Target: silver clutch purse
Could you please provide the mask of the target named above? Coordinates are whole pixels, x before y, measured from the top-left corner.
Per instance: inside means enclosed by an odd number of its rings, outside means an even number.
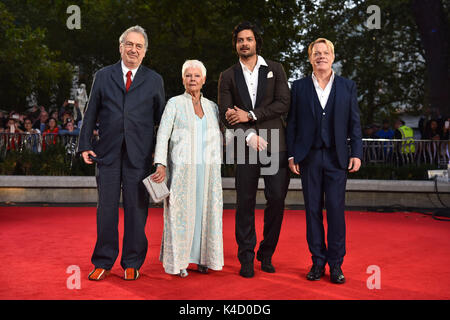
[[[147,177],[142,181],[150,195],[153,201],[153,202],[157,203],[160,202],[169,196],[170,192],[165,182],[157,183],[152,180],[151,175]]]

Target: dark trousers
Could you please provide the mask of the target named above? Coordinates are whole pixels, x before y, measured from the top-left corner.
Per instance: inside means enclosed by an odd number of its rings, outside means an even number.
[[[253,262],[255,254],[254,251],[256,245],[255,218],[255,210],[258,181],[261,175],[261,169],[263,165],[259,164],[236,164],[236,181],[237,203],[235,227],[235,234],[238,247],[238,258],[241,264]],[[275,250],[279,237],[283,218],[284,208],[284,203],[289,183],[289,172],[286,152],[272,155],[279,164],[279,168],[275,174],[271,175],[263,175],[264,183],[265,187],[264,192],[267,202],[264,212],[264,222],[263,239],[260,244],[258,251],[258,259],[271,258]]]
[[[150,168],[135,168],[131,163],[124,145],[121,156],[109,165],[105,165],[98,161],[96,175],[98,194],[97,221],[97,240],[91,261],[98,268],[112,269],[119,252],[119,242],[118,227],[120,194],[122,194],[124,213],[124,229],[121,264],[122,268],[140,268],[144,261],[147,253],[148,244],[145,232],[145,228],[148,212],[149,196],[142,181],[149,173]]]
[[[339,165],[335,148],[329,149],[312,149],[305,160],[300,164],[301,178],[306,211],[307,239],[309,249],[312,255],[313,263],[323,267],[327,263],[332,267],[342,265],[343,259],[346,252],[345,247],[346,230],[345,223],[345,195],[347,175],[347,170],[342,169]],[[325,236],[323,220],[323,208],[326,208],[328,229],[327,235],[328,249],[325,243]]]

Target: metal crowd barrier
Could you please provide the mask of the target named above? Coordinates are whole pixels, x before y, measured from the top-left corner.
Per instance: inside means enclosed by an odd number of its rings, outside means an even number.
[[[427,164],[436,166],[446,168],[450,160],[449,146],[450,140],[421,140],[407,141],[399,139],[363,139],[363,164],[376,164],[400,166],[403,165],[423,165]]]
[[[399,166],[404,165],[419,165],[428,164],[446,168],[450,160],[449,144],[450,140],[423,140],[407,141],[399,139],[371,139],[363,138],[363,164],[374,164]],[[40,134],[18,133],[8,133],[2,132],[0,135],[0,161],[5,158],[6,154],[10,151],[16,151],[20,152],[29,151],[37,153],[44,152],[47,146],[59,144],[65,147],[67,156],[71,157],[75,157],[78,140],[78,135],[62,134]]]
[[[78,135],[68,134],[61,134],[48,133],[44,134],[36,133],[8,133],[2,132],[0,135],[0,160],[4,159],[8,152],[14,151],[19,152],[27,152],[40,153],[46,150],[49,146],[55,145],[64,146],[65,149],[68,156],[74,157],[76,153],[76,149],[78,141]]]

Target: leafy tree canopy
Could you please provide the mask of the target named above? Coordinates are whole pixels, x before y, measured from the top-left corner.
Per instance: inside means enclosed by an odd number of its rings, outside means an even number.
[[[42,91],[39,98],[50,101],[43,93],[56,88],[69,63],[80,68],[80,81],[90,86],[95,70],[119,61],[118,40],[121,33],[130,26],[138,24],[145,28],[149,37],[149,49],[143,63],[159,72],[164,78],[167,97],[182,93],[181,66],[186,59],[199,59],[205,63],[207,70],[207,81],[203,90],[205,97],[217,100],[217,82],[221,71],[236,63],[237,57],[231,43],[231,31],[236,24],[244,20],[253,21],[262,28],[264,41],[262,54],[265,58],[281,62],[290,80],[311,74],[311,69],[307,55],[307,45],[318,37],[326,37],[335,44],[336,58],[334,67],[338,74],[356,81],[358,88],[363,123],[367,124],[394,116],[400,111],[416,112],[428,104],[426,65],[427,57],[421,43],[410,0],[383,0],[377,1],[381,14],[381,29],[368,29],[366,22],[370,15],[366,9],[374,2],[366,0],[258,0],[254,1],[220,0],[179,1],[141,0],[116,1],[106,0],[50,1],[28,0],[4,0],[1,9],[2,46],[0,50],[0,71],[8,77],[2,77],[1,97],[15,100],[15,105],[22,102],[25,96],[32,91]],[[77,4],[81,10],[81,29],[68,30],[66,21],[70,14],[66,13],[67,6]],[[17,91],[19,81],[15,78],[24,78],[21,93]],[[4,87],[5,78],[16,84]],[[444,4],[445,16],[448,21],[448,6]]]

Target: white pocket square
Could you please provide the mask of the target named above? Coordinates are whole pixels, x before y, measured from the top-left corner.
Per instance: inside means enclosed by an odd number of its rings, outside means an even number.
[[[273,72],[271,71],[267,74],[267,78],[272,78],[273,76]]]

